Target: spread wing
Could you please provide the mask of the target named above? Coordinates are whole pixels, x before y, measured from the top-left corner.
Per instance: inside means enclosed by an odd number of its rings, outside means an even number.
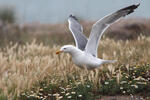
[[[87,38],[86,37],[83,33],[83,28],[82,27],[78,22],[76,17],[72,15],[70,15],[68,20],[69,24],[69,28],[74,38],[76,46],[77,47],[83,51],[84,50],[87,43]]]
[[[85,48],[85,51],[92,54],[92,55],[96,57],[97,55],[97,50],[99,42],[100,39],[105,30],[113,23],[119,20],[120,18],[125,16],[135,11],[133,10],[135,9],[141,4],[136,4],[138,5],[132,5],[119,10],[109,15],[108,15],[105,17],[97,21],[92,27],[91,33],[90,34],[89,39]]]

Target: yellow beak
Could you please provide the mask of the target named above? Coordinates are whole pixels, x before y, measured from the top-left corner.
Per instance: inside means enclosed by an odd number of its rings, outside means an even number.
[[[59,54],[63,51],[58,50],[56,53],[57,54]]]

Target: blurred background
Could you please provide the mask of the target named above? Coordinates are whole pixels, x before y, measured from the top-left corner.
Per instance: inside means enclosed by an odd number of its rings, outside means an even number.
[[[129,5],[134,4],[140,3],[141,4],[139,8],[140,9],[137,9],[136,13],[132,14],[130,17],[136,16],[140,17],[144,17],[146,18],[150,17],[150,12],[149,14],[150,6],[150,1],[148,0],[105,0],[93,0],[95,1],[89,0],[0,0],[0,5],[1,9],[5,7],[9,7],[9,8],[14,10],[16,14],[17,20],[20,23],[38,22],[43,23],[57,23],[66,21],[69,14],[74,14],[80,17],[85,20],[94,20],[98,19],[123,7],[125,7]]]
[[[26,42],[34,41],[32,40],[35,39],[39,41],[37,42],[42,42],[45,44],[53,45],[54,44],[65,44],[69,42],[73,42],[73,38],[68,29],[68,26],[67,19],[70,14],[75,14],[83,26],[84,28],[84,33],[88,36],[90,32],[92,24],[98,19],[103,17],[108,14],[127,6],[140,3],[141,4],[138,9],[134,10],[136,11],[124,19],[116,23],[109,28],[106,32],[106,37],[112,38],[116,40],[130,40],[135,39],[140,35],[144,35],[149,36],[150,30],[150,11],[149,13],[150,7],[150,1],[148,0],[93,0],[95,1],[89,0],[0,0],[0,46],[4,46],[10,43],[10,42],[23,44]]]

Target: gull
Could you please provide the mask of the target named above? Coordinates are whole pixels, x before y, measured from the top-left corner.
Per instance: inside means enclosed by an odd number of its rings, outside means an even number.
[[[101,66],[102,64],[109,63],[113,63],[117,61],[115,60],[107,60],[101,59],[97,57],[97,51],[100,39],[103,34],[108,27],[115,22],[116,22],[127,15],[134,12],[134,10],[141,4],[135,4],[121,9],[115,12],[104,17],[96,22],[92,27],[91,32],[89,38],[86,37],[83,33],[83,29],[81,25],[79,23],[76,17],[72,15],[70,15],[68,19],[69,27],[70,30],[73,36],[75,41],[76,47],[72,45],[65,45],[60,48],[56,53],[57,54],[64,52],[65,53],[69,53],[72,57],[72,59],[75,64],[76,65],[81,68],[87,68],[88,70],[93,69],[94,69]]]

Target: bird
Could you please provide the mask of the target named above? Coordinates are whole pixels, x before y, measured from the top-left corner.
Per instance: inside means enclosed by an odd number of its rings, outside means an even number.
[[[128,15],[134,12],[134,11],[140,4],[140,3],[138,4],[134,4],[121,9],[116,11],[116,12],[110,14],[100,19],[95,23],[93,25],[88,39],[83,33],[83,29],[82,26],[78,21],[78,20],[74,15],[70,15],[68,19],[69,26],[69,30],[70,30],[74,38],[76,46],[70,45],[65,45],[60,48],[61,49],[57,51],[56,54],[65,53],[69,53],[72,57],[73,62],[80,68],[85,68],[89,70],[94,69],[99,67],[103,64],[109,63],[113,63],[117,61],[118,60],[107,60],[101,59],[97,57],[97,51],[99,43],[100,40],[103,34],[108,27],[119,20],[127,15]]]

